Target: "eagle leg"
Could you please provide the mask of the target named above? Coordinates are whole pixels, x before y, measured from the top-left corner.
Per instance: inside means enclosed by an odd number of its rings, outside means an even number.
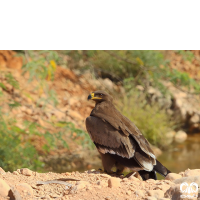
[[[114,167],[116,161],[113,159],[111,155],[107,153],[105,154],[104,154],[100,152],[100,153],[102,160],[103,167],[105,172],[109,174],[113,174],[112,168]]]
[[[115,164],[117,171],[116,169],[116,174],[119,175],[123,175],[122,172],[123,172],[125,168],[126,167],[122,165],[118,162],[115,163]]]

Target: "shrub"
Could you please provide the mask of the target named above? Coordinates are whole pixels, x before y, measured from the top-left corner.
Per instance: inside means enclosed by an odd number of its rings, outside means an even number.
[[[165,143],[166,134],[172,129],[174,125],[170,120],[169,116],[166,114],[164,110],[160,110],[160,109],[159,105],[155,104],[150,106],[146,101],[144,95],[139,95],[139,93],[134,92],[129,95],[124,97],[121,102],[120,104],[118,101],[118,106],[122,113],[132,121],[140,130],[150,143],[159,147],[164,148],[166,144]]]

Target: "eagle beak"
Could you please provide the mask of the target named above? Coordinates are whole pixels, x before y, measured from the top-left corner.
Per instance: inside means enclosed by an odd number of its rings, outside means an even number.
[[[88,100],[91,100],[89,99],[94,100],[98,100],[103,98],[93,96],[96,94],[92,93],[88,96]]]

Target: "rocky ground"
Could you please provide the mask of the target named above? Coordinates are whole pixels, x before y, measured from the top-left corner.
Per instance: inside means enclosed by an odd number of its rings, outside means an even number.
[[[34,172],[26,168],[22,169],[18,169],[12,173],[10,172],[5,172],[2,168],[0,171],[0,199],[32,200],[41,200],[39,199],[52,200],[54,199],[61,200],[75,199],[80,200],[87,200],[91,199],[96,200],[102,199],[103,200],[141,200],[179,200],[181,195],[180,190],[180,184],[184,182],[190,183],[195,181],[200,187],[200,169],[191,170],[189,169],[184,172],[180,172],[179,174],[171,173],[163,180],[156,180],[150,179],[146,181],[142,181],[134,176],[127,178],[123,176],[119,177],[111,176],[94,170],[86,171],[83,173],[77,172],[55,173],[51,172],[47,173],[42,173]],[[200,189],[198,189],[198,195],[200,200]]]

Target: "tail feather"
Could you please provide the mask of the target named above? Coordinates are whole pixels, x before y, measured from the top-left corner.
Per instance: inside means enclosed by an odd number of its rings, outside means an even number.
[[[153,169],[155,171],[161,175],[165,177],[166,177],[168,173],[170,173],[172,172],[165,167],[157,160],[156,159],[156,164]]]
[[[157,179],[156,172],[154,171],[149,172],[144,170],[142,170],[138,171],[138,172],[144,181],[150,179],[158,180]]]

